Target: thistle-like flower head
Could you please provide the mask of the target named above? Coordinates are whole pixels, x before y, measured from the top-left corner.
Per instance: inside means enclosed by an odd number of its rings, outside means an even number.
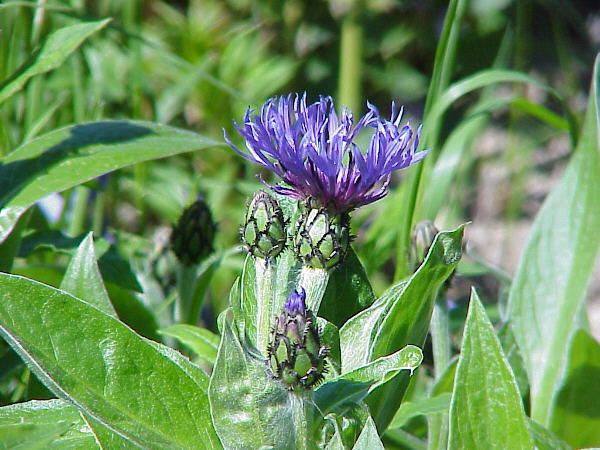
[[[345,108],[338,115],[331,97],[321,97],[317,102],[307,105],[306,96],[297,94],[269,99],[262,108],[260,114],[255,114],[248,108],[242,126],[234,121],[235,126],[246,142],[246,151],[239,150],[225,134],[225,140],[238,154],[272,171],[284,181],[285,185],[270,186],[274,191],[301,200],[308,200],[311,205],[324,207],[342,213],[373,202],[387,195],[387,186],[392,172],[409,166],[419,161],[426,155],[426,151],[417,152],[421,127],[414,131],[408,123],[401,125],[403,110],[392,103],[391,120],[382,119],[376,107],[367,102],[368,112],[355,123],[351,111]],[[354,141],[363,128],[370,128],[374,130],[366,152],[362,151]]]

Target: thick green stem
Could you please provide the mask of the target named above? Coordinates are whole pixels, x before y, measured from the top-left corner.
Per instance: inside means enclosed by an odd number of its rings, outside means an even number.
[[[192,302],[195,289],[196,271],[196,266],[187,266],[181,265],[178,272],[177,284],[178,294],[179,293],[175,307],[175,314],[174,321],[186,323],[189,321],[189,312]]]
[[[305,288],[306,294],[306,306],[313,311],[313,313],[317,314],[329,280],[329,274],[328,270],[311,268],[307,266],[303,266],[300,274],[299,287]]]
[[[314,448],[316,446],[310,444],[314,441],[310,436],[312,409],[310,398],[312,391],[306,391],[308,392],[292,393],[290,395],[290,402],[293,414],[296,449],[301,450],[306,450]]]
[[[360,112],[362,100],[361,95],[362,61],[362,44],[363,36],[362,27],[359,20],[360,2],[355,1],[350,12],[343,18],[341,26],[340,49],[340,67],[338,91],[339,103],[349,108],[356,114]]]
[[[262,258],[255,258],[256,288],[257,311],[256,330],[257,334],[256,339],[256,345],[260,352],[266,355],[266,349],[268,344],[269,334],[273,317],[278,313],[273,310],[273,281],[275,277],[275,269],[273,265]]]
[[[74,197],[75,195],[72,218],[67,232],[72,236],[76,236],[80,234],[84,231],[86,215],[88,209],[89,189],[83,186],[79,186],[74,189]]]

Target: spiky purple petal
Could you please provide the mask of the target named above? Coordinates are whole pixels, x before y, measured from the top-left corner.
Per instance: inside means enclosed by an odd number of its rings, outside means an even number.
[[[355,123],[351,112],[344,107],[338,116],[331,97],[320,97],[317,102],[307,105],[306,94],[269,98],[258,115],[248,108],[242,125],[234,122],[236,129],[246,141],[246,152],[238,149],[225,134],[225,141],[241,156],[270,170],[279,176],[286,184],[271,187],[275,192],[302,200],[312,199],[323,206],[343,213],[360,206],[371,203],[385,196],[391,173],[416,163],[426,155],[427,151],[417,152],[421,126],[415,133],[408,122],[401,127],[403,109],[393,103],[390,120],[382,119],[376,107],[367,102],[368,112]],[[372,128],[374,131],[366,152],[362,152],[354,141],[363,128]]]

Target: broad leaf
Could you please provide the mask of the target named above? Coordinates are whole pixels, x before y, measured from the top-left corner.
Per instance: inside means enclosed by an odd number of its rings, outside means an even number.
[[[94,248],[92,233],[89,233],[81,243],[66,269],[60,289],[76,297],[84,300],[97,308],[106,314],[111,315],[116,317],[116,313],[111,303],[98,268]]]
[[[320,410],[324,415],[329,412],[344,413],[344,407],[349,407],[351,403],[357,403],[364,399],[370,392],[390,381],[404,369],[411,373],[420,365],[423,356],[421,351],[418,347],[409,345],[391,355],[379,358],[374,361],[327,381],[315,390],[315,400]]]
[[[561,387],[556,396],[554,411],[552,419],[552,431],[571,445],[575,447],[591,447],[600,445],[600,402],[596,400],[600,399],[600,345],[581,328],[575,334],[571,344],[565,377]]]
[[[514,376],[504,355],[499,341],[480,301],[475,291],[473,291],[468,312],[459,362],[456,374],[450,409],[449,449],[485,448],[532,449],[533,445],[529,431],[527,419]]]
[[[18,449],[77,448],[98,448],[93,437],[76,407],[62,400],[55,399],[40,401],[36,400],[7,406],[0,408],[0,449]]]
[[[105,19],[100,21],[88,22],[83,22],[60,29],[52,33],[44,43],[39,51],[34,54],[29,61],[8,79],[0,85],[0,104],[22,88],[27,81],[33,76],[47,72],[61,66],[70,54],[74,52],[86,39],[107,25],[111,19]]]
[[[550,425],[553,398],[557,391],[566,363],[569,342],[577,326],[580,311],[584,304],[586,289],[600,246],[600,159],[598,143],[599,118],[598,113],[600,65],[600,58],[596,58],[588,110],[584,126],[577,148],[560,180],[544,203],[534,222],[510,292],[509,309],[509,319],[529,376],[532,404],[532,418],[544,425]]]
[[[258,356],[249,354],[242,346],[232,327],[231,318],[231,311],[226,311],[220,317],[222,337],[216,362],[210,382],[209,392],[212,415],[216,431],[225,448],[261,448],[265,446],[272,446],[278,449],[295,448],[294,423],[290,398],[291,394],[281,386],[271,380],[267,373],[264,361]]]
[[[208,448],[220,448],[219,443],[212,426],[207,395],[208,379],[202,371],[173,350],[142,338],[120,322],[86,303],[66,293],[18,276],[0,274],[0,333],[25,361],[33,372],[56,394],[74,403],[84,412],[138,445],[149,447],[193,447],[201,443]]]
[[[205,148],[221,144],[192,132],[150,122],[121,120],[84,123],[69,126],[53,131],[23,145],[8,155],[2,162],[0,169],[0,242],[6,238],[19,218],[34,202],[51,193],[61,191],[122,167],[141,162]]]
[[[348,319],[372,304],[375,299],[372,288],[364,269],[356,254],[352,248],[350,248],[343,263],[333,271],[330,276],[324,296],[319,309],[319,316],[323,317],[339,327],[343,325]],[[341,303],[345,306],[340,307]]]

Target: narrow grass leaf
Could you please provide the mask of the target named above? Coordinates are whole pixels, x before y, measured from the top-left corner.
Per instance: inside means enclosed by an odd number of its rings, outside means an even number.
[[[198,368],[173,350],[142,338],[116,319],[103,313],[94,307],[64,292],[18,276],[0,274],[0,333],[40,379],[56,394],[72,402],[81,410],[111,429],[141,446],[170,448],[193,447],[201,443],[207,448],[220,448],[210,417],[208,399],[208,377]]]
[[[524,409],[514,376],[504,355],[499,341],[480,301],[474,290],[471,297],[450,408],[449,449],[524,449],[531,450],[533,446]]]
[[[215,363],[220,340],[219,336],[207,329],[187,324],[175,324],[159,330],[160,334],[176,338],[179,342],[189,348],[202,361],[212,366]]]
[[[527,371],[531,387],[532,418],[546,426],[550,424],[553,402],[566,366],[569,342],[577,326],[580,311],[585,301],[586,288],[600,247],[600,161],[598,141],[599,116],[598,111],[600,65],[597,57],[595,67],[587,115],[577,148],[560,180],[545,201],[534,222],[511,289],[509,299],[509,319]]]
[[[84,22],[62,28],[53,32],[44,43],[38,52],[33,55],[27,63],[0,85],[0,104],[2,103],[22,88],[27,81],[32,77],[52,70],[61,66],[70,54],[74,52],[86,39],[107,25],[111,19],[106,19],[102,20],[89,22]]]
[[[4,240],[15,225],[16,221],[28,207],[48,194],[61,191],[120,168],[140,162],[219,145],[220,143],[192,132],[150,122],[117,120],[93,122],[71,125],[51,132],[26,143],[5,157],[0,168],[0,243]]]

